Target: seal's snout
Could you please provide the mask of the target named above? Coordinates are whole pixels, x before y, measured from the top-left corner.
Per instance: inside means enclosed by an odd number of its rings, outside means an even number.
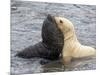
[[[52,22],[54,21],[54,16],[53,16],[49,14],[48,13],[47,19]]]

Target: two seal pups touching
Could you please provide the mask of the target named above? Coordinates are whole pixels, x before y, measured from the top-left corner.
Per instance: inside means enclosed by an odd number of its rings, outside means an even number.
[[[27,48],[26,48],[22,51],[17,54],[17,56],[25,58],[39,57],[51,60],[54,60],[59,59],[60,53],[62,56],[62,60],[63,58],[62,62],[65,64],[66,64],[70,62],[72,58],[80,58],[84,57],[93,56],[96,54],[96,50],[94,48],[87,46],[85,46],[81,45],[77,39],[75,32],[74,26],[68,19],[61,17],[55,17],[50,15],[49,14],[45,20],[44,19],[42,30],[42,41],[38,43],[33,46],[31,46]]]

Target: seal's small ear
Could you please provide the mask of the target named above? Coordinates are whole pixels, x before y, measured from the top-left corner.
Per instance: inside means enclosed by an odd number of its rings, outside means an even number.
[[[60,23],[63,23],[62,19],[61,21],[60,19]]]

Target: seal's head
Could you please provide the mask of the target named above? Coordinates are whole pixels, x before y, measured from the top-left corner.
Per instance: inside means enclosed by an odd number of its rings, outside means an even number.
[[[55,20],[59,29],[61,30],[64,36],[64,40],[68,39],[74,36],[75,35],[75,31],[74,26],[71,21],[66,18],[62,17],[55,17]]]
[[[59,27],[58,27],[56,22],[54,16],[52,16],[49,14],[45,20],[44,20],[42,29],[42,33],[43,43],[45,43],[49,49],[52,49],[56,51],[56,53],[54,54],[60,53],[63,47],[64,41],[63,33],[61,31]],[[57,53],[57,51],[58,51],[58,52]],[[59,53],[59,51],[60,51],[60,52]]]
[[[55,20],[58,26],[61,30],[64,34],[65,33],[69,31],[73,31],[74,30],[74,26],[73,26],[72,22],[67,19],[63,17],[55,17]]]

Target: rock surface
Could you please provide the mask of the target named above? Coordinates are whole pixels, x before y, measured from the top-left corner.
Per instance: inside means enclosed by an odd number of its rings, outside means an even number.
[[[44,59],[38,58],[29,59],[25,59],[19,58],[15,56],[17,52],[18,52],[27,47],[31,45],[33,45],[41,40],[41,32],[42,24],[44,20],[47,15],[48,14],[57,15],[65,17],[72,21],[75,26],[76,32],[78,38],[82,44],[91,46],[95,48],[96,48],[95,44],[96,40],[96,6],[94,5],[86,5],[68,4],[52,3],[42,2],[21,1],[18,1],[12,0],[11,3],[11,74],[15,75],[24,74],[28,74],[44,72],[50,72],[67,71],[84,70],[95,70],[96,68],[96,62],[95,58],[91,58],[83,60],[76,60],[64,69],[62,64],[58,62],[60,61],[54,61],[51,63],[45,65],[41,65],[40,62],[41,60],[45,60]]]

